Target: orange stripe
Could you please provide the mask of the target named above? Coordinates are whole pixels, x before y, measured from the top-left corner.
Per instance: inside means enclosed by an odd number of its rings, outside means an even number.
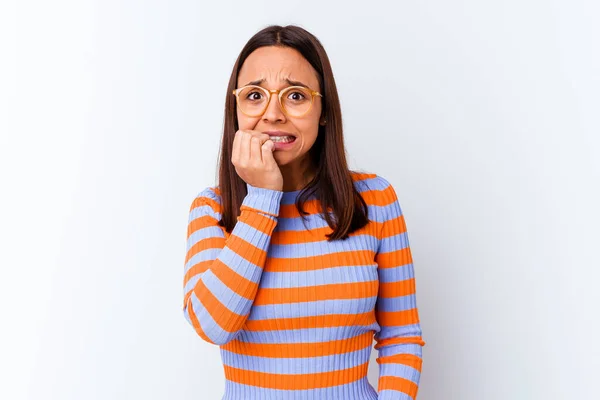
[[[211,269],[214,274],[228,287],[239,295],[250,300],[254,298],[258,288],[258,284],[247,279],[237,273],[218,259],[202,262],[194,265],[195,271]],[[231,236],[228,245],[238,250],[238,254],[251,255],[250,259],[243,258],[249,262],[261,268],[264,264],[267,254],[264,250],[260,249],[237,236]],[[184,279],[189,279],[195,272],[189,270]],[[209,266],[204,265],[209,262]]]
[[[413,262],[412,255],[409,247],[404,247],[406,248],[395,250],[390,252],[377,254],[377,260],[380,268],[392,268],[409,264]]]
[[[317,255],[308,257],[286,258],[269,258],[268,270],[274,272],[293,272],[304,271],[321,270],[324,266],[331,267],[343,266],[352,265],[350,266],[363,265],[360,260],[374,260],[375,253],[371,250],[354,250],[350,251]]]
[[[241,355],[275,358],[294,358],[319,357],[345,353],[363,349],[372,345],[373,337],[372,331],[368,331],[353,338],[342,339],[323,342],[289,343],[249,343],[240,341],[235,339],[221,346],[222,349]]]
[[[359,193],[368,205],[383,207],[393,204],[389,201],[391,196],[383,196],[382,193],[384,190],[371,189],[373,190],[365,190]]]
[[[212,210],[216,213],[220,212],[221,205],[215,200],[209,197],[203,196],[197,196],[193,201],[191,205],[189,210],[191,211],[195,208],[205,205],[207,205],[212,208]]]
[[[194,292],[202,304],[202,305],[209,313],[218,325],[224,330],[230,333],[238,331],[242,326],[247,317],[248,316],[243,316],[233,312],[220,302],[204,284],[202,280],[199,280],[194,289]]]
[[[362,378],[367,374],[368,362],[357,366],[345,369],[318,373],[296,374],[280,374],[260,372],[236,368],[225,365],[224,367],[226,379],[242,384],[257,386],[257,382],[261,388],[288,390],[302,390],[322,388],[345,384],[356,381]]]
[[[188,249],[185,259],[185,264],[195,255],[204,250],[209,249],[222,249],[225,244],[225,239],[218,237],[209,237],[201,240],[196,243]]]
[[[225,237],[209,237],[200,240],[188,249],[185,260],[185,263],[194,255],[204,249],[211,248],[223,248],[225,244]],[[258,231],[270,236],[272,235],[273,226],[277,223],[269,217],[258,213],[253,215],[251,223],[248,224]],[[188,226],[188,238],[194,232],[202,228],[215,225],[216,221],[217,220],[209,216],[204,216],[191,221]],[[255,249],[257,248],[234,234],[230,239],[237,238],[236,241],[241,241],[243,251],[247,251],[248,248]],[[233,248],[237,248],[235,244],[226,243]],[[243,222],[251,222],[247,220]]]
[[[300,217],[300,213],[296,207],[295,203],[287,204],[280,203],[280,215],[285,215],[286,218],[296,218]],[[322,211],[319,199],[315,198],[313,199],[309,199],[303,203],[303,210],[311,214],[318,214],[322,212]]]
[[[421,337],[415,336],[410,337],[394,337],[386,339],[381,339],[377,340],[377,343],[374,348],[379,349],[380,347],[398,344],[416,344],[425,345],[425,343]]]
[[[360,326],[367,326],[376,321],[372,312],[368,312],[357,314],[328,314],[317,316],[313,316],[290,318],[278,318],[262,320],[250,320],[246,321],[245,330],[250,331],[270,331],[314,328],[333,327],[338,327],[355,325]]]
[[[187,239],[193,233],[200,229],[210,226],[217,226],[223,230],[225,228],[218,225],[218,220],[210,215],[203,215],[190,221],[188,224]]]
[[[189,269],[184,276],[184,280],[183,285],[185,287],[190,279],[196,275],[205,272],[210,266],[214,261],[215,260],[206,260],[200,262],[189,268]]]
[[[403,214],[402,214],[394,218],[387,220],[381,232],[382,238],[387,238],[387,237],[403,233],[407,231],[405,220]]]
[[[402,296],[411,295],[416,293],[415,282],[415,278],[405,280],[392,282],[380,282],[379,287],[379,297],[386,298],[392,298]]]
[[[359,181],[364,180],[371,179],[376,177],[376,174],[372,173],[357,171],[350,171],[351,174],[354,181]]]
[[[399,391],[405,393],[409,395],[414,399],[416,398],[418,387],[415,383],[409,380],[400,377],[390,376],[381,376],[378,381],[378,391],[387,390],[394,390]]]
[[[266,256],[266,252],[241,238],[240,236],[231,235],[228,240],[227,245],[233,249],[236,249],[238,254],[250,254],[256,257],[247,260],[255,264],[256,264],[258,260]],[[213,248],[223,248],[225,245],[225,238],[219,237],[211,237],[201,240],[195,244],[189,249],[185,258],[185,263],[193,256],[202,250]],[[256,214],[252,222],[255,229],[267,235],[271,236],[275,221],[261,214]],[[266,217],[269,221],[263,221]]]
[[[202,196],[195,199],[190,209],[190,210],[199,205],[203,202],[211,206],[215,212],[221,212],[221,204],[209,197]],[[377,177],[376,173],[371,173],[355,171],[350,171],[350,175],[353,182],[357,182],[362,181],[373,179]],[[370,196],[374,199],[379,199],[383,196],[379,196],[380,192],[385,191],[387,188],[383,190],[378,190],[374,189],[361,192],[361,196],[368,198]],[[211,191],[218,197],[222,197],[222,191],[218,185],[213,187],[210,187]],[[375,204],[375,202],[366,202],[369,204]]]
[[[350,170],[350,177],[351,175],[353,181],[361,181],[375,178],[377,175],[374,173],[359,171]],[[217,185],[218,186],[210,187],[210,188],[213,192],[219,196],[221,196],[221,190],[219,186]]]
[[[257,247],[238,236],[232,235],[228,240],[227,246],[231,249],[235,249],[236,254],[242,257],[250,263],[262,268],[266,259],[267,255],[266,251],[262,249]]]
[[[238,274],[218,259],[197,264],[190,270],[198,268],[197,271],[192,271],[187,274],[184,283],[184,288],[188,281],[196,273],[205,272],[208,266],[212,266],[212,272],[217,277],[231,290],[235,292],[239,295],[249,300],[255,297],[258,290],[258,284],[243,277]],[[185,295],[184,299],[188,297],[195,288],[194,288]],[[239,288],[245,289],[240,291]]]
[[[380,364],[400,364],[408,366],[413,368],[416,370],[421,371],[422,364],[422,360],[419,356],[412,354],[395,354],[397,355],[376,358],[376,362]]]
[[[188,300],[191,295],[193,291],[193,289],[191,290],[187,293],[184,296],[184,304],[183,309],[184,307],[184,310],[187,305]]]
[[[401,326],[406,325],[417,324],[419,321],[418,313],[416,308],[408,310],[389,312],[380,311],[376,312],[377,320],[380,325],[395,326]]]
[[[240,275],[218,259],[216,259],[211,267],[211,270],[217,278],[223,282],[228,288],[236,293],[240,296],[250,300],[255,299],[259,284],[248,279]],[[262,262],[254,262],[262,266]]]
[[[201,326],[196,316],[192,306],[191,299],[190,300],[188,296],[187,307],[187,311],[190,317],[190,319],[195,330],[198,334],[201,337],[206,341],[214,344],[210,338],[206,335]]]
[[[192,220],[188,223],[188,237],[192,233],[199,229],[204,227],[213,225],[218,226],[224,233],[226,228],[217,224],[219,220],[215,218],[211,215],[203,215],[203,216],[196,218]],[[267,228],[274,223],[271,217],[262,214],[252,215],[253,221],[257,223],[252,226],[256,229],[260,229],[262,227],[266,228],[261,232],[265,233],[270,234],[271,230]],[[214,209],[219,206],[211,206],[214,212],[218,214],[220,213],[220,209]],[[206,204],[202,201],[197,204],[198,207]],[[216,204],[213,200],[212,203]],[[253,210],[253,208],[247,207]],[[195,206],[193,204],[192,208]]]
[[[301,287],[287,288],[261,288],[254,301],[254,305],[265,305],[295,303],[311,301],[346,299],[358,299],[376,296],[377,292],[378,280],[371,281],[343,283]]]
[[[301,244],[316,243],[324,241],[326,239],[326,235],[331,233],[334,231],[327,225],[320,228],[315,228],[307,230],[292,231],[280,230],[277,235],[273,237],[271,243],[279,245],[292,244],[296,245]],[[378,239],[381,223],[374,221],[370,221],[368,225],[360,229],[349,234],[349,237],[352,237],[362,235],[370,235]],[[280,216],[287,218],[291,218],[286,214],[281,212]]]

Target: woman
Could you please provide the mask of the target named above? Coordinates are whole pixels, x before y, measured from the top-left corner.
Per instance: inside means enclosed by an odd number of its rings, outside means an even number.
[[[423,343],[416,304],[414,273],[405,222],[394,188],[380,175],[350,171],[346,163],[339,98],[329,60],[319,40],[298,26],[269,26],[253,36],[242,50],[234,66],[227,91],[218,186],[207,187],[198,194],[190,207],[185,264],[183,312],[201,339],[220,346],[226,380],[224,399],[416,399],[421,368]],[[379,375],[377,392],[367,381],[367,370],[374,337],[378,353]]]

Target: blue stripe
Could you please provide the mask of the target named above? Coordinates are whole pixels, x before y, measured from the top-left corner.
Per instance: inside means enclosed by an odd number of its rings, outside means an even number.
[[[252,306],[253,300],[247,299],[241,296],[232,290],[215,275],[212,270],[207,270],[203,275],[202,280],[207,288],[217,299],[222,305],[230,311],[239,315],[246,315],[239,312],[244,309],[248,309]],[[229,307],[230,303],[236,306],[237,310],[234,310]]]
[[[388,389],[379,392],[379,395],[378,400],[414,400],[413,397],[403,392]]]
[[[407,232],[402,232],[402,233],[384,238],[380,242],[379,253],[386,253],[395,251],[409,247],[409,244]]]
[[[381,363],[380,366],[380,377],[387,376],[401,377],[417,384],[419,383],[420,377],[420,372],[412,367],[403,364],[397,363]]]
[[[384,298],[382,297],[378,299],[378,308],[380,311],[389,312],[403,311],[412,309],[416,308],[416,297],[413,293],[409,295],[390,298]]]
[[[211,248],[209,249],[202,250],[192,256],[186,263],[184,269],[185,270],[184,274],[187,273],[190,268],[199,263],[204,261],[213,260],[220,254],[222,249]]]
[[[220,219],[220,214],[214,211],[213,208],[206,204],[202,204],[202,205],[194,207],[189,213],[188,222],[190,222],[194,220],[203,216],[208,215],[218,220]]]
[[[369,282],[378,279],[377,270],[377,263],[372,265],[344,266],[325,268],[317,270],[284,272],[264,271],[261,280],[261,288],[289,288],[306,287],[319,285],[336,284],[363,282]]]
[[[349,252],[365,250],[372,251],[378,239],[372,235],[365,234],[354,236],[351,244],[344,241],[339,241],[327,242],[323,240],[315,242],[303,243],[285,244],[281,245],[277,244],[270,244],[269,257],[283,259],[305,257],[312,257],[337,253],[342,252]]]
[[[384,346],[378,349],[378,357],[386,357],[395,355],[400,354],[409,354],[416,355],[422,358],[422,346],[419,344],[410,343],[408,344],[396,344]]]
[[[204,239],[217,238],[224,238],[224,235],[220,227],[215,225],[211,225],[199,229],[190,234],[191,235],[187,238],[186,245],[186,249],[189,250],[193,246],[200,241]]]
[[[401,281],[411,279],[414,277],[414,271],[413,264],[409,263],[401,266],[390,268],[379,268],[379,279],[381,283],[385,283]]]
[[[408,324],[410,325],[394,326],[381,326],[380,331],[375,333],[374,337],[377,339],[387,339],[395,337],[406,337],[421,336],[421,331],[420,324]],[[400,345],[393,345],[396,346],[407,346],[415,350],[418,348],[419,352],[421,347],[422,346],[413,344],[404,344]],[[411,347],[409,346],[418,346],[416,347]]]
[[[268,305],[253,305],[249,318],[249,320],[263,320],[283,318],[295,318],[311,316],[317,316],[337,314],[343,314],[354,315],[372,310],[376,297],[368,297],[360,299],[344,299],[326,300]]]
[[[212,342],[217,342],[221,339],[228,336],[230,334],[223,330],[216,322],[209,313],[203,306],[193,291],[190,297],[193,310],[204,332],[209,338]],[[189,320],[189,315],[187,317]]]
[[[186,284],[184,288],[184,296],[191,290],[194,288],[197,282],[203,274],[201,273],[199,273],[190,278]]]
[[[225,394],[222,400],[238,400],[242,399],[246,400],[265,399],[286,399],[291,397],[295,400],[334,399],[345,399],[349,395],[358,395],[365,394],[360,400],[378,400],[377,393],[368,381],[366,376],[356,381],[346,384],[329,387],[304,390],[284,390],[263,388],[258,386],[254,386],[246,385],[231,381],[226,379],[226,389]]]
[[[238,274],[251,281],[258,282],[259,278],[262,273],[262,269],[255,264],[251,263],[247,260],[226,246],[220,250],[215,250],[218,254],[219,261],[233,269],[235,269]],[[212,254],[201,252],[191,257],[185,267],[186,271],[192,266],[202,261],[210,260],[214,260],[214,250]],[[240,268],[243,264],[244,268]]]

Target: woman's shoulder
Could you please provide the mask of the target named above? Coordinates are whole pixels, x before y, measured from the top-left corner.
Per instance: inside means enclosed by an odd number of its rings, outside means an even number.
[[[384,195],[384,196],[394,189],[390,181],[381,175],[376,173],[371,172],[359,171],[350,171],[354,184],[356,188],[360,193],[365,192],[371,192],[375,195]]]
[[[379,174],[372,172],[357,170],[350,170],[350,174],[352,178],[355,187],[360,194],[366,199],[367,203],[372,204],[386,202],[386,199],[396,199],[396,193],[394,188],[388,179]],[[194,204],[201,203],[209,204],[216,212],[220,212],[221,206],[221,192],[218,185],[210,185],[203,188],[198,192],[194,200]]]
[[[207,205],[211,207],[215,213],[221,213],[221,198],[220,191],[218,186],[206,186],[197,193],[192,203],[191,208],[192,209],[201,205]]]
[[[367,173],[361,172],[359,173],[353,173],[353,177],[356,187],[368,206],[374,207],[375,213],[375,219],[382,221],[388,220],[390,215],[402,214],[395,188],[387,178],[375,173]]]
[[[218,186],[207,186],[203,188],[197,193],[196,198],[200,197],[203,198],[214,200],[220,200],[220,190]]]

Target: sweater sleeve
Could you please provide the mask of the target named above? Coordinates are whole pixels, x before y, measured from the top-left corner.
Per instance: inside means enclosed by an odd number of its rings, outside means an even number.
[[[377,362],[379,366],[378,392],[380,400],[403,400],[416,399],[422,364],[422,347],[425,343],[422,339],[422,335],[416,303],[415,278],[412,259],[405,221],[395,190],[388,181],[380,177],[382,185],[382,203],[384,219],[381,229],[379,248],[375,259],[378,265],[379,289],[375,312],[380,329],[374,336],[378,353]]]
[[[213,344],[222,345],[234,339],[246,322],[257,292],[273,231],[277,223],[283,192],[254,186],[247,184],[248,192],[242,203],[236,224],[230,235],[226,237],[224,228],[218,225],[220,218],[220,200],[210,187],[200,192],[191,205],[188,221],[183,286],[184,290],[183,312],[186,319],[202,339]]]

